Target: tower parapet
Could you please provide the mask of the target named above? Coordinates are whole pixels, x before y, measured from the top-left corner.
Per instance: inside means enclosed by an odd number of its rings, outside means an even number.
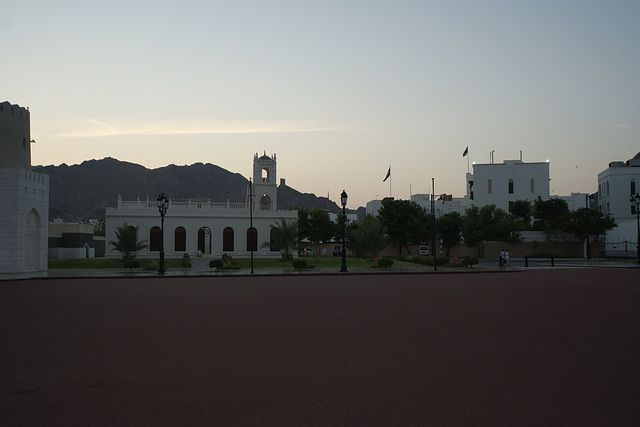
[[[0,168],[15,168],[17,167],[30,170],[31,166],[30,145],[31,140],[30,135],[30,113],[28,109],[5,101],[0,104],[0,152],[2,152],[2,156],[0,156]]]

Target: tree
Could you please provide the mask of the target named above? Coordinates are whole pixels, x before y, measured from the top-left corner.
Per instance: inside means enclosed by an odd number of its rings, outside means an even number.
[[[378,215],[381,223],[387,230],[390,241],[396,245],[399,257],[401,255],[403,247],[407,247],[410,243],[417,244],[428,241],[430,234],[429,223],[429,218],[425,209],[413,201],[386,199],[382,201],[382,205]]]
[[[276,246],[280,252],[283,261],[288,261],[293,259],[293,254],[299,249],[298,230],[298,221],[293,221],[289,222],[283,218],[280,218],[280,221],[271,225],[271,233],[272,241],[266,241],[262,243],[261,247],[272,247],[272,244]]]
[[[134,227],[132,226],[128,226],[126,222],[121,227],[117,227],[115,231],[116,237],[116,241],[109,241],[109,244],[115,247],[111,250],[116,250],[122,254],[122,258],[125,263],[134,260],[136,256],[136,252],[145,248],[148,247],[144,240],[139,240],[138,237],[139,226]]]
[[[448,258],[450,248],[462,241],[461,233],[463,220],[461,215],[456,212],[452,212],[444,215],[437,219],[436,224],[436,230],[438,235],[442,241],[442,245],[446,248],[446,255]]]
[[[470,247],[477,246],[479,256],[481,256],[481,243],[488,240],[507,241],[516,241],[520,238],[517,233],[514,218],[502,209],[498,208],[494,205],[486,205],[480,208],[476,206],[472,206],[465,211],[465,215],[463,219],[462,230],[465,243]]]
[[[576,237],[582,241],[586,240],[587,234],[587,214],[588,216],[588,235],[593,236],[602,235],[613,228],[617,227],[614,218],[607,214],[606,216],[601,212],[596,210],[584,208],[580,208],[570,214],[571,222],[571,230]]]
[[[534,222],[533,229],[545,232],[548,240],[554,234],[571,231],[571,215],[566,201],[556,198],[552,198],[544,201],[539,197],[534,203],[533,210]]]
[[[314,208],[309,211],[309,232],[308,237],[310,242],[317,244],[319,253],[319,244],[323,242],[329,242],[333,236],[333,224],[327,211],[320,208]]]
[[[306,239],[308,239],[310,230],[309,221],[309,212],[307,209],[298,207],[297,206],[293,209],[298,211],[298,221],[297,225],[298,227],[298,233],[299,241]]]
[[[532,207],[531,202],[527,200],[515,200],[508,209],[510,213],[514,218],[516,225],[518,231],[529,230],[531,229],[531,225]]]
[[[377,258],[379,252],[385,248],[389,239],[386,233],[386,229],[381,223],[379,219],[368,214],[363,220],[358,223],[358,227],[348,230],[348,248],[358,257],[372,259]]]

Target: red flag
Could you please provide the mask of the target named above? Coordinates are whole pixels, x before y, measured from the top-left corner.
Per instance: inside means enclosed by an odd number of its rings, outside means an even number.
[[[468,153],[468,145],[467,147],[464,151],[462,156],[465,157]]]
[[[390,166],[388,170],[388,171],[383,181],[384,183],[390,176]]]

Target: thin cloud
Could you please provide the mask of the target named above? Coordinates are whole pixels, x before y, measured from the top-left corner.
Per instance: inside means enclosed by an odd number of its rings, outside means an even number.
[[[218,121],[202,120],[198,121],[190,120],[158,121],[141,122],[111,121],[98,120],[86,118],[80,124],[73,126],[75,130],[65,131],[54,135],[60,137],[81,137],[85,138],[115,136],[138,135],[144,136],[177,135],[220,134],[282,133],[305,132],[351,131],[356,130],[347,127],[315,122],[264,122]]]
[[[632,127],[628,125],[617,123],[613,123],[613,126],[616,127],[626,129],[632,129]]]

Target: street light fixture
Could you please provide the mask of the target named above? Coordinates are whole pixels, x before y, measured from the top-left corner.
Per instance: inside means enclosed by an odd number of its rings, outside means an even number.
[[[346,250],[345,246],[346,236],[346,206],[348,197],[347,193],[343,190],[341,194],[342,214],[343,221],[342,240],[342,263],[341,267],[340,272],[347,272],[346,259]]]
[[[637,226],[637,234],[636,247],[636,251],[638,258],[637,264],[640,265],[640,194],[636,193],[635,195],[631,195],[630,200],[632,211],[635,210]]]
[[[168,199],[163,193],[158,196],[157,201],[157,206],[161,216],[161,239],[160,262],[158,275],[165,275],[164,258],[164,218],[168,208]]]

